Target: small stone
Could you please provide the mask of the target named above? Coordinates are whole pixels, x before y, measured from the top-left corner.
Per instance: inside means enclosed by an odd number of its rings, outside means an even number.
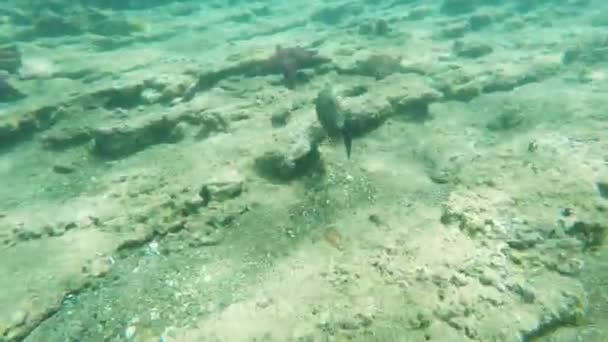
[[[468,283],[467,279],[462,275],[460,274],[454,274],[450,279],[450,283],[452,283],[454,285],[459,287],[466,286]]]
[[[439,36],[443,38],[458,38],[463,36],[468,32],[470,28],[468,23],[466,22],[456,22],[458,23],[453,23],[449,25],[447,25],[439,32]]]
[[[417,317],[410,319],[409,324],[410,328],[415,330],[424,329],[425,329],[430,326],[431,322],[429,318],[424,314],[420,312],[415,316]]]
[[[444,0],[441,6],[441,12],[448,15],[457,15],[465,13],[473,12],[476,8],[478,4],[476,1],[468,0]]]
[[[10,325],[14,327],[18,327],[24,325],[26,322],[28,317],[28,313],[22,310],[18,310],[13,313],[13,314],[11,318],[11,323]]]
[[[408,20],[420,20],[425,18],[431,14],[432,13],[432,9],[428,7],[421,6],[413,8],[407,15],[406,18]]]
[[[318,130],[311,130],[311,134],[298,134],[294,137],[287,138],[277,144],[276,149],[265,153],[255,159],[255,166],[257,173],[266,178],[281,181],[289,181],[304,175],[309,174],[316,170],[320,170],[322,165],[317,145],[318,138],[315,135],[323,136],[317,131],[323,132],[319,126]]]
[[[490,15],[486,13],[479,13],[477,14],[473,14],[469,19],[469,25],[471,29],[476,31],[484,28],[492,24],[494,18]]]
[[[486,274],[483,274],[479,276],[479,281],[482,285],[489,286],[493,284],[494,284],[494,279],[490,276]]]
[[[473,59],[482,57],[489,54],[493,52],[493,48],[490,46],[482,42],[466,41],[459,40],[454,43],[452,49],[455,55],[459,57],[465,58],[469,58]]]
[[[243,185],[242,181],[231,181],[227,182],[214,182],[203,185],[198,195],[203,199],[203,204],[207,205],[211,200],[220,202],[237,197],[242,193],[243,189]]]
[[[52,167],[53,172],[60,174],[69,174],[75,172],[75,168],[71,166],[67,165],[57,164]]]
[[[572,235],[576,237],[583,242],[585,249],[595,249],[603,244],[608,234],[608,227],[605,223],[599,222],[592,222],[576,221],[566,232],[567,234]]]
[[[65,228],[61,226],[56,226],[48,225],[43,228],[44,232],[49,236],[54,237],[62,236],[66,231]]]
[[[596,183],[597,188],[599,193],[602,198],[607,199],[608,199],[608,182],[605,182],[601,181]]]
[[[9,81],[1,77],[0,78],[0,102],[12,102],[17,101],[26,97],[26,95],[13,86]]]
[[[533,303],[535,300],[535,296],[534,292],[526,287],[525,287],[520,284],[516,284],[512,285],[507,286],[511,291],[520,296],[522,300],[526,303]]]
[[[38,239],[42,237],[42,235],[40,232],[28,229],[21,229],[23,230],[19,230],[17,234],[17,238],[22,241],[26,241]]]
[[[131,339],[135,337],[136,333],[136,327],[134,326],[129,326],[125,331],[125,338],[127,339]]]
[[[280,127],[285,126],[288,122],[291,116],[291,111],[289,110],[282,110],[272,115],[271,120],[272,126],[276,128],[276,127]]]

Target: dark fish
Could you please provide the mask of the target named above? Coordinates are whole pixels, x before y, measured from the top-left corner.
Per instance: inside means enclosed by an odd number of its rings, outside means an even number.
[[[333,139],[342,138],[345,146],[347,157],[350,159],[352,147],[352,127],[351,122],[340,107],[339,103],[331,87],[327,86],[319,92],[315,102],[315,107],[318,119],[321,125],[328,136]]]

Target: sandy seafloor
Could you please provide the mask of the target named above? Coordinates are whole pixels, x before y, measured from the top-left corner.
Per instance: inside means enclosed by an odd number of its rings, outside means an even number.
[[[608,341],[608,252],[604,243],[608,222],[608,6],[602,0],[418,1],[187,1],[131,10],[54,1],[44,8],[9,0],[0,3],[0,43],[18,46],[18,56],[0,48],[0,70],[19,65],[2,76],[1,92],[9,85],[26,97],[0,103],[0,341]],[[314,98],[327,85],[333,86],[341,108],[356,126],[351,159],[347,159],[341,142],[319,138]],[[282,71],[295,72],[295,87],[287,87]],[[324,59],[311,66],[311,49]],[[288,53],[274,54],[278,44]]]

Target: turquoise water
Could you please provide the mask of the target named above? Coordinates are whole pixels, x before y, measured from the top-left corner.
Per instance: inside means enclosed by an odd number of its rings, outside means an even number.
[[[608,6],[599,0],[275,1],[64,0],[42,1],[5,0],[0,5],[0,341],[608,341],[608,274],[606,240],[608,225]]]

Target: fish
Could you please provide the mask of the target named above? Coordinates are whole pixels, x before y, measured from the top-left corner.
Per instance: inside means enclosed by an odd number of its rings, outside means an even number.
[[[350,118],[341,107],[339,102],[332,87],[327,85],[319,91],[315,101],[315,108],[318,120],[326,134],[331,138],[334,139],[342,138],[348,160],[351,156],[353,135],[353,126]]]

